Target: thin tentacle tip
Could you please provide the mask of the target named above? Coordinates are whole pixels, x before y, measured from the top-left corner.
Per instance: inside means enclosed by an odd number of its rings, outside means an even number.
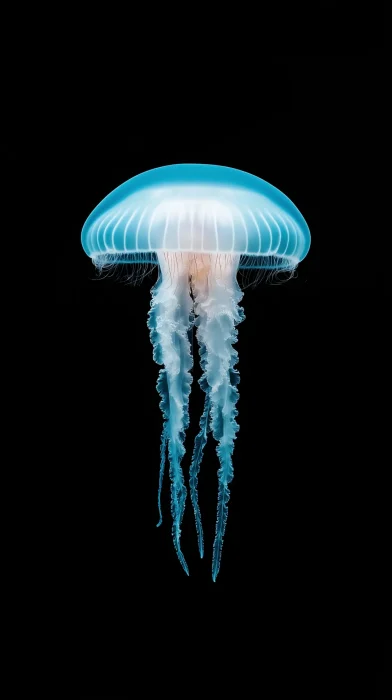
[[[189,569],[184,557],[178,545],[178,550],[179,550],[177,554],[181,565],[188,577],[189,575]]]
[[[157,528],[161,526],[162,522],[162,519],[160,519],[158,523],[156,525]]]
[[[213,566],[212,575],[212,579],[215,583],[218,576],[220,569],[220,567],[216,568],[217,567]]]

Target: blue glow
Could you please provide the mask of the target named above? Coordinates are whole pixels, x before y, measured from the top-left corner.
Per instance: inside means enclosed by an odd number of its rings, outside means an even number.
[[[310,244],[310,234],[307,224],[297,208],[284,194],[267,182],[246,172],[222,166],[195,164],[180,164],[153,169],[130,179],[112,192],[95,208],[86,221],[82,233],[82,244],[85,251],[98,266],[107,262],[138,262],[141,255],[151,255],[155,263],[158,250],[193,252],[218,252],[237,253],[241,254],[240,267],[276,269],[293,269],[307,254]]]
[[[148,323],[155,362],[161,366],[157,383],[163,420],[161,443],[158,494],[159,526],[162,522],[161,495],[165,465],[168,459],[171,485],[172,536],[178,558],[185,572],[190,574],[181,546],[181,528],[187,497],[187,488],[182,466],[185,436],[189,423],[189,398],[192,381],[194,328],[198,343],[202,376],[198,383],[206,396],[189,470],[189,490],[195,517],[200,556],[204,557],[204,536],[198,498],[198,477],[204,449],[210,432],[214,437],[219,462],[217,518],[212,558],[212,577],[215,582],[219,571],[228,512],[229,486],[234,474],[232,458],[238,426],[236,422],[239,374],[236,368],[239,353],[232,347],[237,341],[237,325],[246,318],[239,304],[243,295],[236,278],[239,268],[293,271],[310,248],[310,234],[306,222],[291,200],[270,184],[248,173],[227,167],[197,164],[180,164],[150,170],[129,180],[109,194],[91,213],[82,229],[82,246],[97,267],[121,263],[158,266],[158,279],[153,288]]]

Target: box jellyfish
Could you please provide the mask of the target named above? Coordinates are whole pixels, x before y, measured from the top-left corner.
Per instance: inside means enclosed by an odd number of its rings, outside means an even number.
[[[212,579],[216,580],[219,570],[228,511],[229,485],[233,478],[233,448],[239,427],[236,420],[239,376],[237,368],[238,354],[234,347],[237,340],[237,326],[245,317],[240,305],[243,293],[237,281],[238,269],[245,268],[273,274],[280,270],[292,272],[309,251],[310,235],[306,222],[291,200],[269,183],[248,173],[227,167],[199,164],[181,164],[162,167],[142,173],[119,186],[96,207],[86,221],[82,233],[82,246],[99,270],[117,263],[158,268],[158,279],[152,290],[148,324],[155,361],[160,367],[157,385],[163,417],[158,494],[159,521],[161,525],[161,491],[165,465],[168,460],[171,486],[172,535],[177,556],[185,572],[189,573],[181,545],[181,528],[187,494],[186,480],[182,468],[185,435],[189,422],[189,397],[191,388],[193,360],[191,342],[194,326],[198,343],[202,375],[199,383],[204,393],[205,401],[189,469],[189,491],[195,517],[200,557],[204,554],[203,532],[198,499],[198,477],[204,449],[210,432],[215,441],[219,461],[216,527],[212,558]]]

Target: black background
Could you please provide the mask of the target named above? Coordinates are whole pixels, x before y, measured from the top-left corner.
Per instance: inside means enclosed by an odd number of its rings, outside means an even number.
[[[390,693],[392,685],[392,646],[390,640],[385,640],[379,657],[379,661],[377,669],[377,699],[381,700],[385,700],[390,697]]]
[[[229,613],[253,629],[262,626],[317,638],[320,629],[352,630],[355,624],[356,580],[368,517],[361,506],[365,475],[353,455],[357,413],[366,412],[370,365],[374,362],[373,335],[381,285],[379,268],[370,257],[364,185],[370,171],[370,152],[376,148],[376,108],[383,59],[381,31],[362,16],[338,13],[339,3],[320,3],[311,42],[286,53],[283,37],[276,52],[241,60],[253,39],[230,41],[228,51],[184,61],[178,46],[172,59],[165,55],[154,70],[132,71],[120,94],[105,62],[101,69],[88,57],[80,70],[81,107],[70,115],[68,145],[57,149],[70,176],[58,199],[63,221],[55,272],[58,345],[55,379],[61,399],[61,435],[58,462],[68,514],[64,528],[65,568],[70,603],[94,620],[96,609],[115,627],[142,615],[152,630],[159,600],[168,613],[197,627],[196,606]],[[215,517],[217,460],[213,443],[206,448],[200,475],[200,502],[205,532],[205,559],[198,559],[196,534],[189,501],[184,520],[181,543],[192,575],[187,579],[177,560],[171,540],[168,476],[163,485],[164,526],[156,530],[161,415],[155,386],[159,367],[154,364],[146,322],[154,273],[136,288],[112,277],[100,278],[80,246],[80,232],[86,217],[105,195],[126,180],[147,169],[180,162],[214,163],[246,170],[272,183],[291,198],[306,218],[313,238],[310,251],[294,279],[279,286],[265,284],[245,291],[243,305],[247,319],[239,327],[239,431],[234,454],[234,478],[220,574],[215,585],[210,578]],[[191,424],[186,443],[185,474],[202,407],[201,391],[194,380],[190,406]],[[314,651],[313,666],[321,659]]]

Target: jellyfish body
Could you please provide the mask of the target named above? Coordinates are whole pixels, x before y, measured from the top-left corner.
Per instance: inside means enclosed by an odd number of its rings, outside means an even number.
[[[189,423],[189,397],[191,389],[193,360],[190,337],[195,326],[202,372],[199,383],[205,395],[205,402],[195,443],[189,473],[189,490],[195,517],[200,557],[204,555],[204,539],[198,497],[198,477],[204,448],[210,431],[217,444],[218,468],[218,504],[211,577],[215,581],[219,571],[228,511],[229,485],[233,478],[233,461],[234,441],[239,428],[236,420],[239,376],[237,368],[238,354],[233,346],[237,340],[237,325],[245,318],[240,304],[243,294],[237,281],[237,273],[240,268],[292,271],[309,251],[310,235],[306,222],[291,200],[270,184],[248,173],[227,167],[197,164],[182,164],[158,168],[141,174],[124,183],[105,198],[89,216],[82,230],[82,246],[98,268],[117,263],[158,265],[159,271],[158,281],[153,287],[148,323],[155,361],[161,366],[157,384],[163,418],[158,494],[159,526],[162,520],[160,500],[164,470],[168,455],[171,490],[172,533],[176,553],[185,572],[189,573],[181,547],[181,526],[186,502],[187,492],[182,466],[185,436]]]

